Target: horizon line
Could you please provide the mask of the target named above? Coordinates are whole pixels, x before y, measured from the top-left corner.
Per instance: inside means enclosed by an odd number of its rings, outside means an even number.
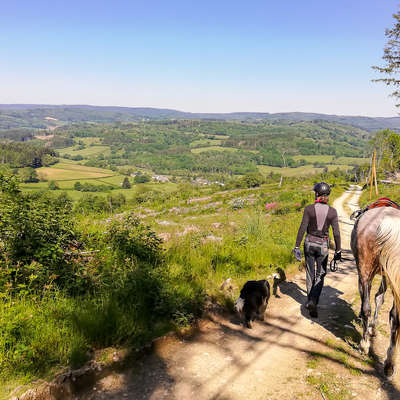
[[[19,107],[24,107],[34,106],[35,108],[44,107],[88,107],[111,108],[134,109],[147,109],[171,111],[189,114],[209,114],[220,115],[243,114],[266,114],[270,115],[279,114],[291,114],[295,113],[302,114],[312,114],[341,117],[351,117],[374,118],[400,118],[400,114],[385,117],[381,116],[375,116],[355,114],[340,114],[320,112],[310,111],[281,111],[277,112],[259,111],[234,111],[224,112],[186,111],[178,109],[158,106],[133,106],[111,105],[82,104],[76,103],[72,104],[54,103],[0,103],[0,108],[6,109],[8,106],[10,109],[14,106]]]

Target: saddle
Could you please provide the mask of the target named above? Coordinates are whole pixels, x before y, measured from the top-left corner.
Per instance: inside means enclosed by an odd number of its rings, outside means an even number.
[[[388,198],[384,197],[383,197],[361,209],[355,211],[351,214],[350,219],[353,220],[357,219],[363,214],[369,210],[374,209],[372,208],[388,207],[392,207],[400,210],[400,205],[397,203]]]

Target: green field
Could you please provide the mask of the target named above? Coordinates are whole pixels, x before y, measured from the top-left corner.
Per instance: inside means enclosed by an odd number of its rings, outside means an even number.
[[[95,145],[93,146],[89,146],[86,148],[81,150],[77,150],[77,146],[74,146],[62,149],[59,151],[61,155],[65,155],[74,156],[80,155],[85,158],[101,154],[105,154],[105,155],[110,153],[110,149],[109,146]]]
[[[340,157],[336,159],[335,158],[334,163],[339,164],[346,164],[351,165],[356,164],[360,165],[363,164],[369,164],[370,160],[368,158],[350,157]]]
[[[222,151],[235,152],[239,150],[236,148],[229,147],[215,146],[209,146],[207,147],[203,147],[195,148],[191,149],[191,152],[196,154],[208,151]]]
[[[328,165],[327,166],[328,170],[331,171],[338,169],[344,171],[345,171],[349,170],[353,168],[351,165],[339,164],[330,164]]]
[[[207,145],[220,145],[222,141],[223,140],[213,139],[198,139],[200,140],[196,140],[190,143],[190,147],[197,147]]]
[[[350,165],[368,163],[369,159],[365,158],[355,157],[340,157],[336,158],[332,155],[297,155],[292,157],[295,161],[304,160],[309,163],[321,163],[339,165],[337,164],[346,165]]]
[[[79,181],[82,184],[87,183],[99,185],[103,184],[104,185],[109,185],[110,189],[115,188],[119,184],[114,184],[110,182],[104,181],[103,178],[93,178],[89,179],[83,179],[61,180],[56,182],[61,190],[73,190],[75,183]],[[26,183],[21,186],[27,189],[48,189],[48,182],[40,182],[38,183]],[[123,179],[121,175],[121,183]],[[120,176],[117,177],[120,178]]]
[[[91,178],[100,178],[107,177],[115,175],[114,171],[99,168],[82,166],[82,165],[70,163],[71,162],[60,162],[50,167],[46,167],[38,168],[37,172],[40,178],[40,179],[49,181],[52,180],[56,181],[65,180],[75,180]]]
[[[115,186],[110,186],[110,189],[114,187],[113,190],[102,192],[85,192],[74,190],[74,185],[78,180],[73,180],[69,181],[59,181],[58,183],[60,190],[49,192],[57,196],[61,191],[65,191],[72,200],[76,201],[90,194],[95,196],[104,197],[110,194],[114,196],[118,194],[123,194],[127,200],[132,199],[138,191],[149,190],[161,191],[165,193],[172,192],[177,189],[178,185],[174,183],[158,184],[160,183],[151,183],[135,185],[133,183],[131,189],[115,189]],[[33,191],[48,190],[48,182],[41,182],[37,183],[29,183],[21,184],[21,188],[25,191]],[[92,179],[90,180],[79,180],[83,184],[86,183],[98,184],[99,185],[108,183],[102,179]],[[115,178],[118,178],[124,179],[122,175]]]
[[[261,165],[258,166],[259,171],[265,176],[269,175],[271,172],[281,174],[288,177],[305,176],[312,174],[322,173],[324,168],[316,168],[311,165],[307,165],[295,168],[284,168]],[[348,170],[352,168],[352,167],[348,165],[336,164],[331,164],[326,166],[330,172],[331,171],[337,169],[344,170]]]
[[[82,137],[84,138],[79,138],[79,141],[81,141],[86,145],[96,144],[100,144],[101,142],[101,138],[97,137]]]
[[[322,172],[323,168],[315,168],[311,165],[307,165],[295,168],[284,168],[268,166],[263,165],[259,165],[258,168],[261,173],[265,176],[269,175],[271,172],[281,174],[284,176],[292,177],[297,176],[304,176],[318,173]]]
[[[298,155],[291,157],[296,161],[298,161],[303,159],[307,162],[311,163],[318,162],[328,163],[332,162],[332,161],[334,157],[333,155]]]
[[[38,174],[40,178],[46,180],[35,183],[27,183],[21,184],[21,188],[25,190],[48,190],[49,181],[57,181],[60,190],[66,191],[73,200],[78,200],[89,193],[94,195],[103,197],[110,193],[114,194],[122,193],[128,199],[132,198],[139,189],[147,188],[149,190],[161,190],[165,192],[176,190],[177,184],[173,183],[151,183],[135,185],[132,177],[129,178],[132,186],[132,189],[122,189],[122,182],[126,176],[110,170],[100,168],[83,166],[72,160],[63,159],[62,161],[50,167],[44,167],[37,169]],[[82,184],[88,183],[96,185],[109,185],[110,191],[98,192],[85,192],[74,190],[74,184],[79,181]],[[142,172],[151,175],[151,171],[139,169],[136,170],[142,170]],[[55,195],[60,191],[54,191]]]

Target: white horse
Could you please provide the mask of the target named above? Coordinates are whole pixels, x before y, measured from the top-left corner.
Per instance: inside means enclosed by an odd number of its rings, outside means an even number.
[[[384,365],[384,373],[388,378],[392,377],[395,371],[395,366],[394,362],[396,350],[400,337],[400,323],[399,319],[400,303],[400,210],[392,207],[382,207],[368,210],[359,217],[354,226],[351,237],[351,246],[357,265],[359,277],[359,289],[362,303],[360,316],[363,322],[363,337],[360,344],[361,350],[368,353],[370,345],[370,338],[373,333],[377,318],[379,308],[383,302],[383,298],[387,285],[392,289],[394,299],[393,306],[390,312],[390,326],[391,330],[390,343]],[[374,319],[370,322],[371,311],[370,300],[370,295],[372,280],[376,274],[382,274],[382,282],[376,297],[376,309]]]

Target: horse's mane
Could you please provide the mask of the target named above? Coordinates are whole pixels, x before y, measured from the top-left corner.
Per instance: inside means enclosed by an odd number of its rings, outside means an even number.
[[[400,211],[396,210],[389,215],[385,215],[381,220],[377,230],[377,243],[380,249],[379,261],[387,277],[390,285],[392,289],[397,309],[400,311]]]

